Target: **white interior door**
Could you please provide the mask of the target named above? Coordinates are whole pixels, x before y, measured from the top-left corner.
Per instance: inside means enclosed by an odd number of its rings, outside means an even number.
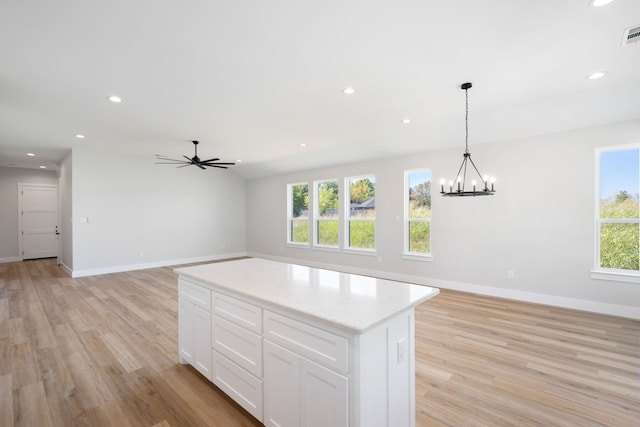
[[[29,259],[53,257],[58,257],[58,238],[59,234],[58,223],[58,190],[57,185],[19,184],[19,190],[20,246],[21,255],[22,259]]]

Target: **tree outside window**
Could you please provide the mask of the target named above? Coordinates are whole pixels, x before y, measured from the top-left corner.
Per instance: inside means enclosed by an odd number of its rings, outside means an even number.
[[[346,247],[360,249],[375,249],[375,176],[369,175],[360,177],[351,177],[346,179],[346,186],[349,190],[349,195],[346,207]]]
[[[338,208],[339,204],[338,193],[338,180],[327,180],[325,181],[318,181],[314,183],[316,197],[315,206],[315,244],[321,246],[338,247],[338,231],[339,227],[338,216]]]
[[[307,183],[301,183],[297,184],[288,184],[288,243],[309,243],[309,221],[308,217],[309,213],[309,187]]]
[[[427,169],[415,170],[405,171],[405,252],[410,254],[427,255],[431,253],[430,225],[431,221],[431,171]]]

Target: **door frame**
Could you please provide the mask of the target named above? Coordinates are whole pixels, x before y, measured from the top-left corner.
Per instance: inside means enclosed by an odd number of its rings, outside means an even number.
[[[62,223],[61,219],[62,209],[61,184],[61,179],[62,178],[58,177],[57,182],[57,207],[58,211],[57,220],[57,242],[58,246],[57,251],[57,265],[62,265],[62,259],[61,255],[62,251],[62,226],[61,228]]]
[[[19,261],[24,261],[23,244],[23,187],[27,186],[32,187],[55,188],[57,192],[57,204],[56,209],[58,210],[57,221],[57,227],[58,231],[57,240],[57,255],[58,263],[60,260],[61,232],[60,221],[60,190],[59,179],[57,184],[27,183],[17,183],[18,189],[18,243],[18,255]]]

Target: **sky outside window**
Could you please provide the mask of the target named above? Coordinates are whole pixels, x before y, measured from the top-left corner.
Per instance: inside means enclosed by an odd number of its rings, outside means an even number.
[[[431,171],[423,171],[421,172],[411,172],[409,175],[409,187],[412,188],[419,184],[429,182],[431,181]]]
[[[624,190],[633,197],[637,199],[640,186],[640,149],[631,149],[627,150],[609,151],[600,153],[600,200],[605,200],[612,197]]]

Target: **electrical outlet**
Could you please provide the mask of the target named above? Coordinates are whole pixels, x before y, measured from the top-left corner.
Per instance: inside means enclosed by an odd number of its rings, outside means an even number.
[[[403,338],[397,342],[397,362],[398,364],[403,363],[406,359],[407,355],[406,354],[407,349],[406,348],[406,340]]]

